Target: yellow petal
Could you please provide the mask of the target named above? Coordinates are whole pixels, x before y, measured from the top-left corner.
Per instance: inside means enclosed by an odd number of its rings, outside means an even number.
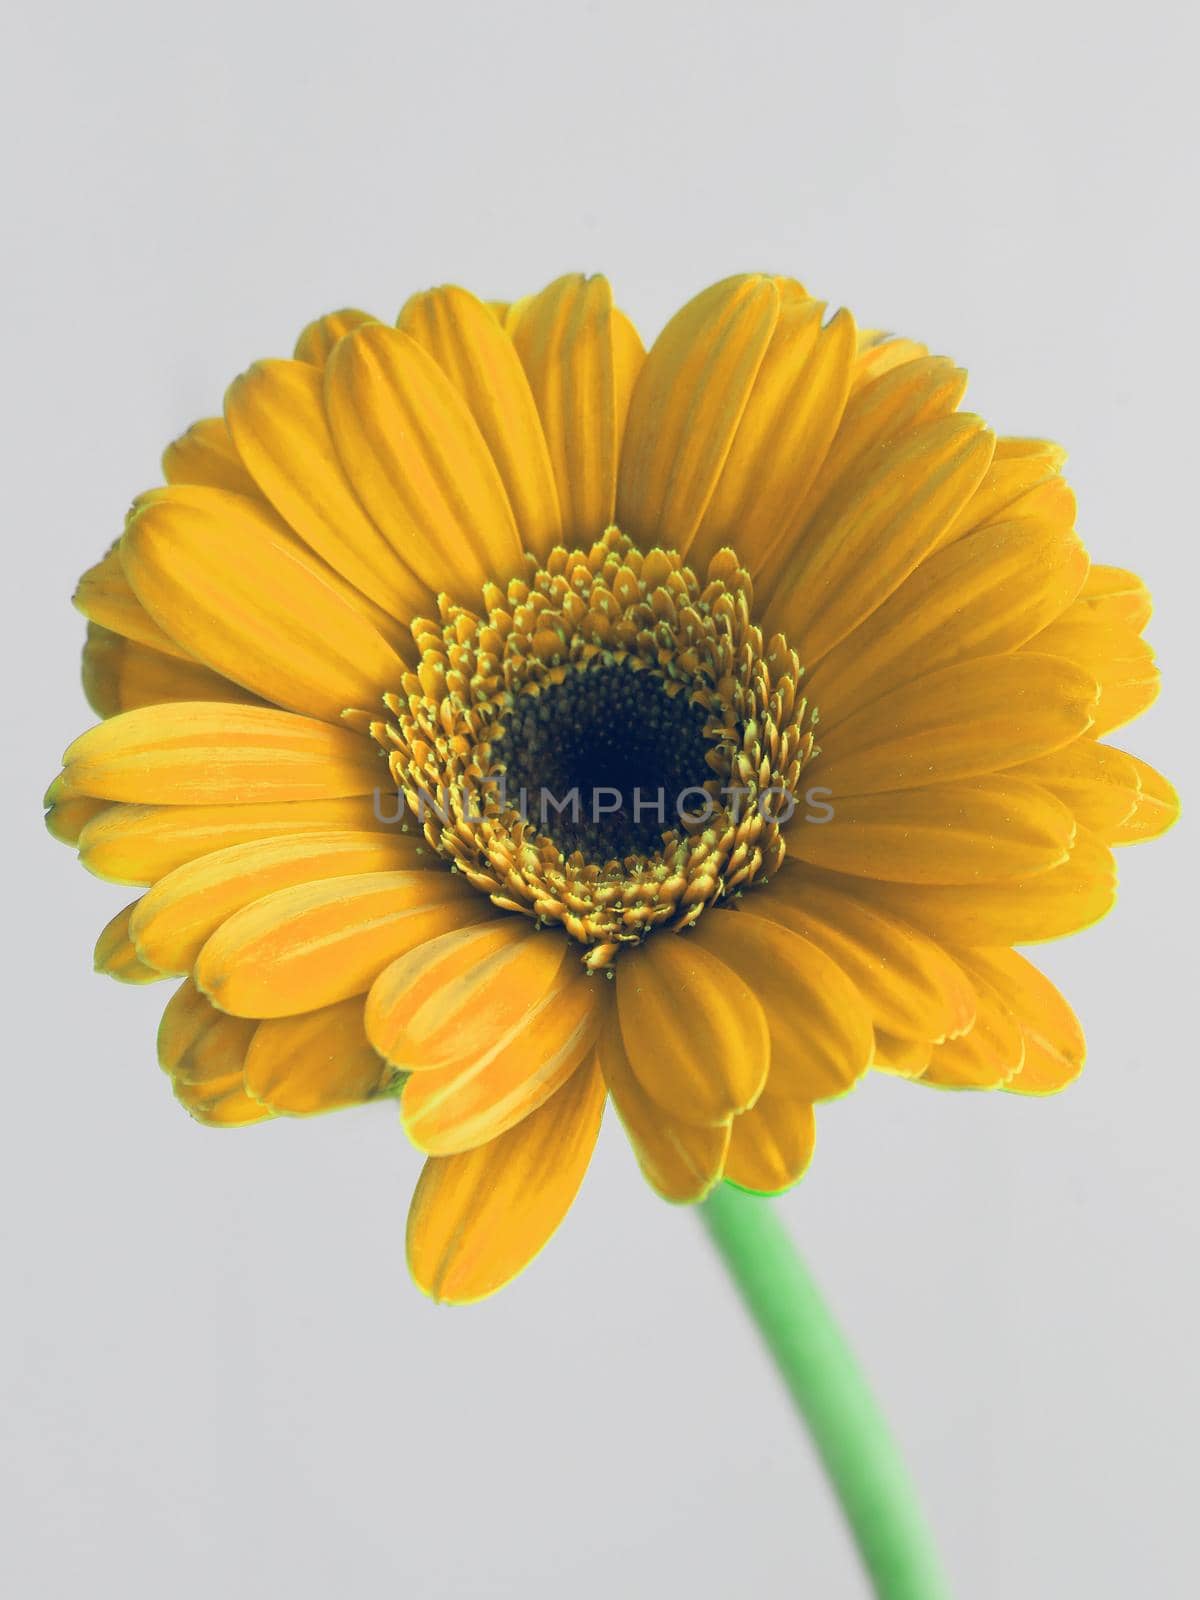
[[[67,749],[56,798],[82,794],[138,804],[230,804],[264,801],[329,799],[371,793],[387,773],[368,741],[349,730],[272,708],[195,702],[146,707],[120,714],[87,731]]]
[[[379,1090],[387,1069],[368,1043],[363,1026],[361,997],[354,997],[305,1015],[262,1021],[256,1028],[244,1062],[244,1084],[250,1096],[279,1113],[307,1116],[366,1101]]]
[[[259,494],[256,485],[239,455],[223,418],[214,417],[200,420],[167,447],[162,458],[163,473],[167,484],[204,485],[254,497]]]
[[[156,981],[165,976],[163,972],[143,963],[130,936],[130,921],[140,902],[135,901],[121,910],[103,929],[97,941],[94,952],[94,967],[97,972],[105,974],[125,983],[140,985]]]
[[[997,440],[995,455],[979,485],[947,532],[947,539],[954,539],[977,528],[1002,520],[1009,520],[1018,506],[1033,490],[1057,477],[1066,456],[1062,448],[1048,441],[1024,438],[1002,437]],[[1063,503],[1069,508],[1066,527],[1074,526],[1073,499],[1069,497]]]
[[[789,855],[829,870],[893,882],[948,885],[997,882],[1043,872],[1066,860],[1075,835],[1075,820],[1065,805],[1033,782],[1002,774],[907,790],[832,798],[833,818],[826,824],[795,823],[786,835]]]
[[[231,1017],[215,1009],[189,978],[181,984],[165,1007],[158,1032],[158,1061],[163,1070],[177,1082],[200,1085],[225,1079],[235,1072],[240,1074],[245,1055],[255,1030],[255,1023],[251,1020]]]
[[[764,628],[801,641],[807,663],[815,662],[883,604],[932,550],[977,485],[990,461],[995,440],[977,417],[958,413],[920,425],[881,455],[861,477],[855,477],[843,492],[827,500],[784,566],[764,617]]]
[[[699,944],[685,935],[653,935],[638,949],[625,952],[617,965],[616,994],[622,1037],[629,1061],[642,1089],[670,1115],[687,1122],[713,1127],[754,1103],[766,1080],[770,1056],[769,1029],[763,1006],[746,983]]]
[[[1078,599],[1090,615],[1102,622],[1123,623],[1140,633],[1152,615],[1151,596],[1144,582],[1134,574],[1121,568],[1094,564],[1090,569]]]
[[[367,325],[346,336],[335,348],[324,374],[326,411],[338,454],[357,497],[404,563],[435,593],[444,591],[465,602],[477,604],[482,587],[490,581],[502,584],[521,570],[521,542],[501,476],[467,404],[430,355],[405,333],[379,325]]]
[[[413,1071],[402,1092],[401,1109],[405,1130],[417,1147],[438,1156],[471,1149],[498,1136],[535,1110],[560,1088],[594,1047],[604,993],[603,981],[584,972],[575,947],[555,933],[539,933],[527,927],[523,938],[481,955],[478,973],[449,980],[441,1015],[424,974],[416,983],[421,999],[399,1045],[390,1053],[394,1059],[435,1063],[431,1070]],[[455,1022],[463,1036],[460,1042],[451,1037]]]
[[[1087,570],[1087,555],[1074,533],[1048,532],[1016,523],[986,528],[952,544],[925,561],[899,589],[820,663],[807,680],[806,695],[825,718],[843,717],[895,687],[957,661],[1009,651],[1028,640],[1068,605],[1082,583]]]
[[[875,1035],[875,1046],[873,1067],[900,1077],[911,1079],[919,1078],[925,1071],[930,1063],[934,1041],[904,1039],[877,1027]]]
[[[374,316],[355,308],[345,308],[325,315],[307,324],[298,336],[293,352],[294,358],[323,368],[336,343],[348,333],[362,326],[377,322]]]
[[[1001,997],[976,968],[973,973],[977,999],[977,1019],[968,1033],[955,1040],[934,1046],[929,1065],[922,1076],[921,1082],[944,1088],[993,1088],[1005,1085],[1021,1071],[1025,1055],[1025,1039],[1018,1021]]]
[[[993,949],[955,953],[966,969],[980,980],[989,984],[1018,1022],[1024,1038],[1024,1061],[1019,1071],[1002,1086],[1010,1091],[1023,1094],[1042,1095],[1057,1092],[1078,1077],[1086,1055],[1086,1040],[1077,1018],[1055,986],[1023,957],[1009,949]]]
[[[506,1133],[476,1149],[427,1161],[413,1197],[408,1219],[407,1246],[409,1269],[418,1286],[434,1300],[464,1304],[484,1298],[506,1284],[530,1263],[559,1225],[578,1191],[595,1145],[604,1108],[604,1081],[594,1062],[584,1064],[554,1096]]]
[[[53,838],[68,845],[77,846],[84,827],[110,806],[107,801],[85,796],[77,798],[69,798],[51,806],[45,817],[46,828]]]
[[[779,282],[781,301],[778,321],[720,476],[688,552],[689,564],[701,572],[722,546],[736,547],[741,560],[755,572],[774,545],[794,539],[814,479],[838,430],[848,391],[855,344],[854,320],[843,310],[822,328],[825,306],[786,281]]]
[[[555,478],[564,542],[588,542],[597,538],[613,520],[617,479],[618,451],[633,382],[642,360],[641,346],[629,323],[613,308],[611,288],[605,278],[568,274],[520,304],[519,316],[510,319],[509,332],[529,383],[540,418]]]
[[[402,955],[374,980],[365,1009],[365,1029],[376,1051],[397,1070],[408,1072],[452,1067],[465,1068],[523,1030],[528,1017],[558,983],[570,947],[560,937],[536,938],[529,922],[519,917],[507,917],[450,932]]]
[[[822,718],[823,752],[806,775],[838,795],[863,795],[985,775],[1068,745],[1089,727],[1099,691],[1095,681],[1081,668],[1058,658],[1022,652],[959,662],[905,685],[834,725]]]
[[[196,982],[220,1008],[236,1015],[264,1018],[304,1013],[366,991],[379,971],[403,952],[453,928],[496,914],[489,901],[448,872],[380,871],[302,884],[270,893],[228,918],[203,947],[195,965]]]
[[[777,1194],[792,1186],[803,1174],[811,1161],[815,1142],[815,1122],[812,1106],[806,1102],[774,1093],[770,1085],[752,1108],[734,1119],[725,1166],[725,1179],[740,1188],[762,1194]]]
[[[1116,884],[1111,852],[1081,833],[1067,861],[1047,871],[1005,883],[959,886],[887,883],[858,879],[862,896],[942,941],[972,947],[1037,943],[1074,933],[1100,920],[1112,908]]]
[[[634,389],[621,454],[615,519],[622,530],[646,547],[659,545],[687,553],[725,464],[779,318],[781,295],[774,280],[752,274],[729,278],[702,292],[676,313],[651,348]]]
[[[1101,690],[1091,735],[1097,738],[1137,716],[1154,702],[1159,690],[1159,675],[1150,645],[1141,638],[1137,628],[1124,620],[1112,621],[1082,597],[1047,627],[1041,630],[1022,648],[1065,657],[1093,674]]]
[[[83,657],[83,686],[90,705],[102,718],[150,705],[178,701],[253,703],[255,696],[200,664],[143,645],[89,622]]]
[[[645,1178],[664,1199],[685,1204],[705,1198],[720,1178],[730,1135],[730,1123],[703,1127],[674,1120],[645,1093],[635,1077],[626,1053],[615,1006],[607,1007],[597,1042],[597,1058],[609,1091]]]
[[[114,546],[99,563],[83,574],[73,596],[73,604],[91,621],[121,636],[188,663],[194,661],[188,651],[166,633],[150,616],[130,585],[121,563],[118,546]]]
[[[384,692],[399,687],[406,666],[368,620],[329,580],[328,571],[297,543],[268,510],[245,498],[210,489],[174,488],[144,496],[122,539],[121,559],[130,583],[151,615],[197,658],[231,680],[286,708],[336,720],[347,707],[374,707]]]
[[[87,804],[98,808],[82,825],[78,840],[81,860],[97,876],[120,883],[149,884],[196,858],[243,843],[336,830],[394,832],[394,828],[375,815],[373,799],[364,797],[238,805],[111,805],[105,801],[67,801],[55,810]],[[428,849],[420,864],[431,865],[434,853]]]
[[[1074,492],[1062,477],[1055,474],[1028,491],[1000,511],[988,526],[995,526],[999,521],[1021,523],[1045,531],[1069,532],[1075,528],[1077,520],[1077,502]]]
[[[1113,842],[1122,825],[1136,808],[1140,789],[1137,765],[1131,757],[1089,738],[1079,738],[1064,748],[1024,763],[1013,769],[1015,774],[1035,781],[1067,805],[1079,824],[1106,842]]]
[[[397,833],[378,832],[316,832],[233,845],[178,868],[159,880],[139,903],[131,925],[132,936],[141,958],[162,973],[188,973],[205,942],[232,914],[277,889],[358,873],[419,868],[417,840]]]
[[[828,499],[846,500],[849,484],[862,478],[864,466],[923,424],[953,414],[962,398],[967,374],[944,357],[925,357],[900,363],[852,392],[819,472],[803,502],[794,507],[787,536],[774,546],[765,562],[750,564],[760,594],[771,593],[791,552]]]
[[[811,877],[789,864],[767,889],[745,896],[744,912],[773,919],[825,951],[850,978],[878,1026],[907,1040],[939,1041],[966,1031],[975,1018],[974,990],[963,972],[941,947],[911,927],[853,896],[853,879],[844,891]]]
[[[766,1015],[770,1038],[770,1065],[767,1086],[774,1097],[811,1102],[844,1093],[870,1067],[873,1045],[871,1013],[849,977],[826,952],[784,924],[759,916],[745,916],[717,909],[706,914],[688,936],[738,976],[756,996]]]
[[[195,1119],[209,1126],[239,1126],[261,1121],[273,1115],[269,1107],[251,1099],[244,1090],[242,1067],[256,1024],[217,1013],[190,981],[182,984],[166,1007],[159,1032],[159,1061],[172,1079],[176,1096]]]
[[[562,524],[554,471],[534,397],[514,345],[492,312],[473,295],[458,287],[446,286],[412,296],[401,311],[397,325],[431,355],[465,401],[493,457],[502,480],[525,548],[544,560],[562,537]]]
[[[226,419],[242,458],[264,496],[303,543],[363,593],[402,623],[434,613],[434,597],[406,566],[361,507],[337,457],[324,408],[322,372],[305,361],[259,361],[233,382],[226,394]]]
[[[1170,783],[1152,767],[1130,755],[1127,759],[1135,767],[1139,782],[1139,794],[1132,812],[1113,830],[1110,841],[1115,844],[1128,844],[1156,837],[1164,832],[1178,820],[1180,809],[1179,797]]]
[[[1117,683],[1102,684],[1095,722],[1091,731],[1092,736],[1098,738],[1132,721],[1150,707],[1157,698],[1161,685],[1157,669],[1152,667],[1150,676],[1132,676],[1134,672],[1140,673],[1144,668],[1144,662],[1130,662],[1129,667],[1131,676]]]
[[[238,1072],[226,1078],[202,1084],[176,1083],[174,1091],[177,1099],[195,1120],[209,1127],[227,1127],[246,1126],[269,1119],[275,1114],[269,1107],[254,1099],[245,1092],[242,1073]]]
[[[852,379],[852,392],[856,392],[902,365],[908,365],[928,355],[928,349],[924,344],[880,330],[862,328],[857,330],[856,355]]]

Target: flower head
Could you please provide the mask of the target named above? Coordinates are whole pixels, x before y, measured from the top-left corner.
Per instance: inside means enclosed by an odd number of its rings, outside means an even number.
[[[1084,1038],[1064,999],[1013,946],[1073,933],[1106,913],[1114,896],[1111,847],[1162,832],[1177,810],[1163,778],[1101,738],[1151,703],[1158,677],[1141,633],[1151,607],[1137,577],[1087,561],[1055,445],[1000,437],[959,409],[965,375],[913,342],[861,331],[789,280],[750,275],[715,284],[675,315],[647,355],[602,278],[567,277],[515,305],[489,305],[454,287],[415,296],[392,327],[347,310],[306,327],[292,359],[259,361],[229,386],[224,417],[202,420],[165,452],[165,484],[136,500],[118,544],[80,580],[85,688],[102,721],[72,744],[50,793],[50,826],[97,874],[144,890],[100,935],[97,966],[128,982],[183,977],[162,1018],[159,1059],[197,1119],[226,1127],[390,1097],[427,1161],[409,1214],[409,1263],[422,1288],[444,1300],[478,1299],[513,1277],[552,1234],[578,1189],[611,1096],[648,1181],[669,1200],[697,1201],[722,1179],[767,1193],[795,1182],[812,1156],[814,1104],[844,1092],[873,1067],[936,1086],[1052,1093],[1079,1073]]]

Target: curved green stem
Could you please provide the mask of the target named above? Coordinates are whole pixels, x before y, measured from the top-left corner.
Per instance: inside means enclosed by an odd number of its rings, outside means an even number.
[[[769,1201],[721,1183],[699,1211],[807,1426],[838,1497],[879,1600],[946,1600],[948,1591],[906,1469],[862,1371]]]

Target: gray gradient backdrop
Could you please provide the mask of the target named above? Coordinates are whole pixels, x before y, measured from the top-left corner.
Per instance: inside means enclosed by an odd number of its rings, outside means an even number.
[[[1195,771],[1195,225],[1190,194],[1196,31],[1184,5],[1142,4],[1112,23],[1081,5],[718,6],[673,4],[452,6],[76,3],[12,17],[4,59],[6,468],[5,1007],[0,1224],[6,1236],[0,1563],[14,1597],[610,1596],[793,1594],[851,1600],[866,1593],[821,1476],[692,1216],[655,1201],[612,1125],[569,1222],[524,1280],[481,1308],[438,1310],[407,1285],[401,1256],[405,1205],[419,1166],[386,1107],[232,1133],[203,1131],[178,1109],[154,1063],[153,1032],[167,987],[131,991],[89,973],[93,934],[128,895],[90,878],[39,830],[38,797],[68,739],[90,721],[76,682],[82,623],[67,604],[76,575],[108,545],[169,436],[218,405],[226,381],[256,355],[285,354],[305,319],[348,301],[390,316],[411,289],[456,279],[492,296],[518,295],[569,269],[605,270],[647,336],[699,286],[746,266],[792,273],[866,322],[916,334],[971,367],[969,403],[1008,432],[1045,432],[1069,444],[1085,536],[1098,558],[1136,565],[1153,585],[1167,694],[1127,739],[1186,785]],[[911,1458],[961,1597],[1194,1595],[1197,1121],[1190,843],[1187,832],[1125,856],[1119,914],[1043,957],[1086,1021],[1092,1057],[1080,1086],[1051,1103],[940,1094],[875,1080],[823,1115],[814,1172],[781,1206],[855,1338]]]

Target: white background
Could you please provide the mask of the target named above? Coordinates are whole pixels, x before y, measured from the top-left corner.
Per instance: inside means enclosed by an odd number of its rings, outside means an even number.
[[[970,403],[1003,429],[1062,438],[1093,554],[1141,569],[1155,590],[1165,697],[1124,739],[1187,786],[1195,771],[1196,312],[1194,19],[1184,5],[951,4],[797,5],[272,5],[28,5],[9,21],[3,61],[5,526],[5,1007],[0,1218],[6,1237],[0,1562],[14,1596],[231,1597],[803,1595],[852,1600],[866,1593],[816,1465],[693,1217],[654,1200],[613,1126],[565,1229],[522,1281],[481,1308],[438,1310],[405,1281],[404,1210],[419,1165],[386,1107],[232,1133],[203,1131],[177,1108],[152,1053],[163,988],[130,991],[89,973],[93,934],[128,895],[92,880],[40,831],[38,800],[66,742],[90,721],[76,682],[83,624],[67,603],[75,578],[114,538],[131,495],[156,480],[158,451],[255,356],[286,353],[304,320],[346,302],[391,315],[411,290],[449,279],[507,298],[569,269],[605,270],[646,336],[703,284],[744,267],[791,273],[861,319],[917,335],[972,368]],[[1125,857],[1119,913],[1043,958],[1087,1023],[1092,1057],[1081,1084],[1051,1103],[940,1094],[880,1079],[823,1115],[815,1169],[781,1207],[857,1343],[911,1459],[960,1597],[1183,1597],[1195,1594],[1197,1111],[1192,844],[1185,828]]]

